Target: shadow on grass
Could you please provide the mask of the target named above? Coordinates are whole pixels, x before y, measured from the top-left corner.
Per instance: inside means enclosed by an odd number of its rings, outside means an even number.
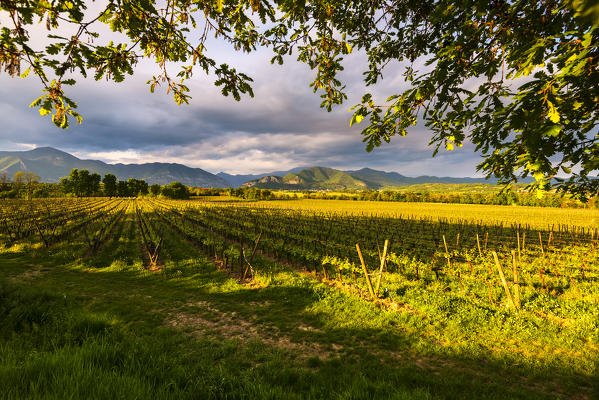
[[[158,274],[141,270],[135,226],[130,221],[95,257],[81,258],[86,248],[81,240],[73,240],[49,250],[16,249],[0,254],[0,267],[7,274],[17,274],[28,269],[31,264],[46,266],[48,273],[27,281],[28,289],[20,285],[4,290],[1,305],[3,322],[14,320],[13,328],[3,334],[0,349],[0,389],[0,397],[13,398],[33,397],[150,398],[355,398],[455,399],[472,398],[599,398],[598,375],[588,376],[572,373],[572,368],[529,360],[499,358],[485,351],[471,352],[454,350],[425,335],[426,321],[405,321],[412,316],[378,310],[374,305],[326,287],[309,278],[290,274],[275,284],[259,288],[242,287],[192,250],[173,236],[166,237],[168,268]],[[181,330],[169,326],[166,322],[179,314],[191,314],[199,317]],[[241,333],[231,335],[231,328]]]
[[[98,390],[92,398],[143,396],[166,398],[393,398],[419,399],[440,398],[458,399],[467,398],[592,398],[598,394],[597,377],[575,375],[550,365],[522,366],[484,355],[452,355],[431,341],[423,353],[423,335],[402,330],[395,315],[378,310],[369,303],[355,299],[300,277],[296,281],[255,289],[240,286],[206,262],[183,270],[183,275],[152,274],[136,270],[85,269],[81,268],[55,269],[43,278],[30,282],[30,292],[54,293],[57,298],[70,298],[61,325],[45,328],[43,322],[38,333],[59,346],[45,348],[34,357],[24,351],[24,369],[9,361],[19,350],[12,353],[4,346],[0,381],[28,382],[29,386],[15,385],[6,397],[39,396],[82,389],[81,396],[98,389],[91,377],[96,374],[99,381],[114,388]],[[201,334],[192,335],[166,325],[165,320],[178,313],[191,313],[200,316],[199,323],[227,315],[227,322],[247,329],[247,335],[203,335],[204,326],[189,327]],[[31,339],[7,340],[5,344],[35,350],[38,339],[32,330]],[[243,324],[241,320],[258,328],[258,332]],[[95,321],[95,328],[89,328],[90,320]],[[54,379],[49,379],[50,370],[54,370]],[[89,374],[79,371],[76,366],[87,370]]]

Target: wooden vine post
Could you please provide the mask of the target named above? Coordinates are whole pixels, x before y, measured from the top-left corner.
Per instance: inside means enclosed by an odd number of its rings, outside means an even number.
[[[390,240],[385,239],[383,253],[381,258],[380,259],[380,267],[375,290],[375,295],[378,297],[379,290],[383,271],[383,269],[386,263],[386,257],[388,249],[389,241]]]
[[[356,247],[361,263],[367,283],[369,291],[373,299],[375,299],[376,298],[372,284],[370,280],[370,279],[367,268],[365,263],[358,243],[356,243]]]
[[[518,249],[518,261],[521,262],[521,245],[519,231],[517,231],[517,235]]]
[[[245,253],[242,247],[242,256],[246,263],[247,263],[247,267],[246,267],[241,280],[245,280],[247,273],[249,269],[252,269],[252,278],[253,276],[253,269],[251,264],[256,253],[262,235],[261,231],[258,236],[251,254],[249,260],[245,257]]]
[[[492,252],[499,274],[500,278],[508,299],[508,303],[510,308],[516,308],[508,286],[500,263],[496,252],[494,251]]]
[[[520,291],[520,286],[518,268],[515,251],[512,251],[513,269],[514,291],[514,298],[516,306],[519,310],[521,308]]]
[[[450,269],[451,269],[451,265],[450,256],[448,249],[448,247],[446,241],[445,235],[443,235],[443,239],[445,250],[448,267]]]
[[[541,232],[538,232],[539,238],[540,248],[543,256],[544,258],[545,254],[543,244]]]

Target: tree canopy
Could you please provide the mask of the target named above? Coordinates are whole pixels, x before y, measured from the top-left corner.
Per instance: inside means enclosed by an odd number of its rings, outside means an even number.
[[[40,176],[32,172],[28,171],[17,171],[14,176],[14,182],[18,192],[20,187],[24,186],[26,193],[27,200],[31,200],[35,186],[40,182]]]
[[[74,84],[77,74],[121,81],[134,70],[139,58],[154,59],[158,72],[148,83],[151,91],[163,84],[179,105],[191,99],[185,82],[197,71],[214,74],[223,94],[239,99],[243,93],[252,96],[251,77],[209,56],[207,38],[213,36],[241,51],[250,52],[261,46],[273,48],[272,62],[282,63],[292,55],[315,71],[310,87],[322,97],[322,107],[328,110],[348,99],[340,76],[350,52],[364,53],[369,63],[363,75],[366,86],[379,85],[391,64],[403,68],[404,84],[385,100],[365,92],[361,102],[354,106],[350,124],[364,122],[363,137],[368,152],[395,136],[404,136],[416,123],[426,125],[433,133],[434,155],[440,150],[450,151],[471,141],[484,158],[477,168],[489,176],[496,176],[505,184],[531,175],[536,179],[530,188],[544,190],[554,187],[583,199],[599,190],[599,131],[599,6],[592,0],[441,1],[389,0],[356,1],[330,0],[306,1],[284,0],[216,0],[212,1],[168,0],[164,2],[109,0],[95,14],[86,1],[0,1],[0,10],[10,17],[0,33],[0,66],[12,76],[38,75],[45,93],[31,104],[50,117],[55,124],[66,129],[72,117],[80,121],[75,102],[65,95],[65,86]],[[33,49],[29,33],[33,25],[45,23],[51,43],[40,49]],[[123,35],[122,43],[103,42],[96,27],[102,24]],[[168,70],[175,65],[180,69],[174,75]],[[63,34],[70,28],[75,33]]]

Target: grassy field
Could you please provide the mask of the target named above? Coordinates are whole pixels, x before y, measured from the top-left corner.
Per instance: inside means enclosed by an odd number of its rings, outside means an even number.
[[[382,285],[392,296],[373,301],[364,290],[364,278],[351,285],[350,272],[338,281],[335,271],[313,270],[270,249],[269,226],[278,219],[295,218],[289,232],[276,225],[272,229],[290,240],[285,245],[291,254],[302,249],[300,233],[315,221],[275,207],[342,213],[378,213],[509,222],[531,222],[544,229],[553,222],[590,228],[595,214],[588,210],[532,209],[520,214],[523,208],[427,204],[315,201],[267,202],[275,208],[272,214],[257,214],[257,223],[231,207],[229,221],[225,212],[209,214],[200,202],[179,202],[127,200],[122,202],[67,204],[85,210],[78,219],[61,222],[62,234],[46,232],[47,245],[34,230],[10,236],[4,230],[0,252],[0,398],[86,398],[243,399],[247,398],[438,399],[482,398],[487,399],[599,399],[599,299],[597,239],[577,236],[558,245],[557,234],[553,245],[543,249],[545,289],[536,282],[536,264],[541,260],[538,249],[529,245],[522,249],[522,309],[509,309],[500,285],[492,288],[493,304],[486,299],[485,287],[466,281],[469,261],[475,268],[473,278],[487,272],[488,258],[463,259],[471,249],[450,244],[455,269],[437,279],[424,260],[419,275],[409,270],[391,271],[392,259]],[[241,270],[249,267],[236,252],[244,239],[253,273],[250,279],[240,280]],[[249,255],[256,232],[264,235],[255,259]],[[566,266],[580,268],[581,273],[564,274]],[[158,254],[158,261],[152,266],[148,254]],[[96,246],[89,238],[101,238]]]

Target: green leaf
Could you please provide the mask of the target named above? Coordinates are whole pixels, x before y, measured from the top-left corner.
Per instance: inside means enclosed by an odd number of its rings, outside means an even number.
[[[350,122],[350,127],[355,123],[359,124],[364,118],[364,115],[360,114],[354,114]]]
[[[29,106],[31,108],[38,106],[46,96],[44,96],[46,95],[42,96],[33,101]]]
[[[536,196],[538,199],[542,199],[544,197],[544,193],[543,190],[539,189],[538,188],[535,192]]]
[[[553,137],[557,137],[561,131],[563,126],[555,124],[557,125],[552,125],[547,128],[544,133],[545,136]],[[559,121],[559,117],[558,115],[558,119]]]
[[[548,100],[547,102],[548,110],[548,118],[554,123],[558,123],[560,120],[560,116],[556,108],[553,104],[553,103]]]

